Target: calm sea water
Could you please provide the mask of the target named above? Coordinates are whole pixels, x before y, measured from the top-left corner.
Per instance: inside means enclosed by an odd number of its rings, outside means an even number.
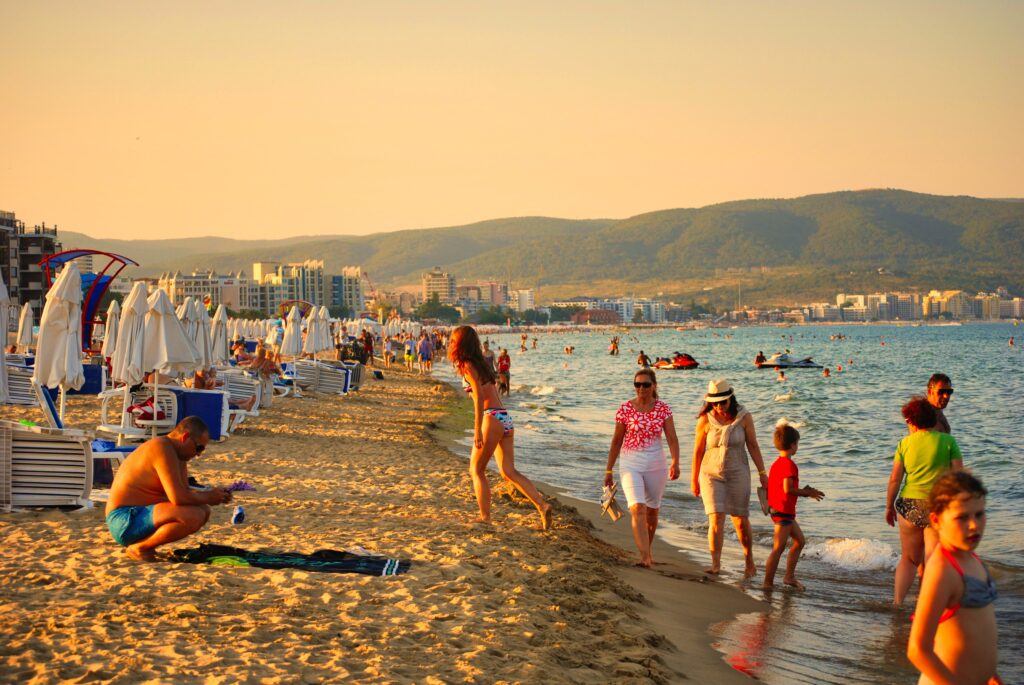
[[[660,536],[702,564],[706,561],[706,521],[701,504],[688,492],[695,417],[709,378],[726,377],[754,416],[763,453],[769,465],[775,456],[770,434],[783,416],[799,428],[801,482],[826,491],[824,501],[801,500],[798,513],[809,544],[797,572],[809,589],[800,594],[776,590],[762,613],[744,615],[715,627],[719,648],[728,662],[768,683],[916,683],[916,674],[904,656],[913,597],[903,611],[890,610],[892,574],[899,550],[898,533],[884,523],[885,490],[896,444],[907,433],[898,409],[913,394],[923,394],[928,376],[937,370],[950,375],[956,391],[946,413],[969,466],[989,487],[987,530],[979,551],[999,584],[1000,671],[1006,682],[1024,682],[1024,454],[1021,445],[1021,419],[1024,406],[1024,351],[1006,345],[1011,334],[1023,339],[1022,329],[1006,324],[958,326],[868,326],[619,331],[621,356],[607,355],[610,332],[536,334],[539,347],[520,354],[518,333],[485,336],[511,352],[513,396],[507,403],[516,421],[517,464],[530,476],[564,488],[574,496],[597,502],[616,408],[633,394],[631,381],[640,348],[653,358],[680,350],[702,362],[698,371],[659,371],[659,395],[673,407],[682,450],[683,476],[669,487],[662,510]],[[832,379],[813,369],[789,369],[787,383],[777,383],[775,371],[754,369],[752,359],[760,349],[767,355],[788,348],[832,368]],[[761,590],[740,583],[741,548],[730,530],[722,565],[736,571],[723,579],[764,600]],[[759,570],[770,548],[772,529],[770,520],[752,512]],[[437,376],[455,382],[448,364],[438,364]],[[574,355],[563,354],[565,345],[575,345]]]

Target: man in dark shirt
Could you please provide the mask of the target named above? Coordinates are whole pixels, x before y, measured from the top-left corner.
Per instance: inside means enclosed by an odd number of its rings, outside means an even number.
[[[948,404],[954,391],[952,387],[950,378],[946,375],[941,373],[935,373],[929,379],[927,387],[927,398],[930,404],[934,407],[937,417],[937,422],[933,430],[946,433],[951,433],[950,425],[944,415],[943,411]]]

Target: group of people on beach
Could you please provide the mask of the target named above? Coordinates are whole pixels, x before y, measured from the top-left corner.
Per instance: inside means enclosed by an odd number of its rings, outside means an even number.
[[[975,553],[984,531],[986,489],[976,477],[963,470],[963,459],[943,412],[954,392],[948,375],[936,374],[929,379],[926,396],[912,398],[901,408],[909,433],[897,446],[886,498],[885,519],[900,531],[901,557],[894,578],[894,605],[901,604],[916,578],[922,579],[907,655],[922,674],[921,683],[998,683],[996,625],[993,605],[997,593],[990,574]],[[795,427],[781,421],[772,435],[778,455],[769,470],[761,453],[753,419],[726,379],[711,379],[696,419],[689,488],[701,500],[708,519],[709,575],[721,574],[726,516],[735,528],[744,556],[744,579],[756,576],[749,508],[752,491],[750,461],[755,465],[759,483],[759,498],[774,524],[773,546],[766,562],[762,588],[770,591],[783,556],[787,556],[782,584],[802,591],[795,569],[807,540],[797,518],[797,502],[800,497],[821,500],[825,493],[801,482],[795,458],[801,436]],[[155,548],[198,531],[210,517],[210,506],[231,503],[232,493],[220,487],[198,492],[188,486],[187,464],[204,451],[210,435],[200,419],[189,416],[167,436],[146,442],[118,471],[107,504],[107,520],[112,535],[134,559],[153,560]],[[680,447],[671,407],[659,397],[655,370],[644,366],[633,375],[633,396],[619,406],[603,479],[605,486],[613,485],[616,465],[630,514],[640,567],[654,566],[652,549],[667,483],[681,476]],[[541,530],[551,528],[553,509],[531,480],[515,467],[513,419],[500,400],[508,385],[507,349],[496,356],[471,326],[460,326],[444,341],[449,359],[472,395],[474,415],[469,471],[478,510],[477,523],[491,523],[491,490],[486,467],[494,457],[501,477],[526,497],[537,510]],[[667,469],[662,440],[670,451]]]
[[[909,433],[897,446],[886,499],[885,521],[900,528],[901,555],[894,578],[894,606],[900,606],[916,578],[922,579],[908,647],[908,657],[922,673],[920,683],[998,683],[996,625],[993,605],[997,593],[990,574],[975,553],[984,531],[986,490],[978,478],[963,470],[963,459],[943,412],[954,392],[948,375],[935,374],[929,379],[926,396],[912,398],[901,408]],[[798,498],[821,500],[824,492],[801,483],[795,459],[801,436],[795,427],[780,421],[772,437],[779,456],[767,471],[751,414],[740,404],[731,385],[724,379],[711,380],[697,416],[691,473],[691,492],[701,499],[708,519],[709,575],[720,575],[726,515],[731,519],[745,556],[744,578],[756,576],[749,508],[751,493],[750,460],[755,466],[760,484],[759,498],[774,524],[773,547],[766,562],[763,589],[772,590],[777,569],[788,548],[783,584],[803,591],[795,569],[807,540],[795,516]],[[658,395],[655,371],[644,366],[633,375],[634,397],[619,406],[604,476],[604,486],[613,486],[615,464],[631,515],[633,535],[643,567],[653,566],[652,546],[667,482],[680,477],[680,450],[671,408]],[[670,450],[667,470],[662,438]]]

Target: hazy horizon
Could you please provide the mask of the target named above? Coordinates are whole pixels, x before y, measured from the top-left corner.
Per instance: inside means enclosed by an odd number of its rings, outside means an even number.
[[[1011,199],[1024,196],[1018,160],[1024,155],[1018,120],[1024,108],[1024,47],[1016,34],[1024,19],[1024,2],[942,5],[926,2],[750,6],[744,3],[522,3],[504,7],[449,0],[428,5],[405,3],[386,5],[251,2],[242,6],[183,3],[5,3],[0,10],[8,34],[0,44],[0,84],[11,98],[0,115],[0,205],[30,225],[43,222],[101,239],[224,237],[262,240],[289,236],[357,235],[466,224],[506,217],[624,218],[652,211],[759,198],[789,198],[842,190],[897,188],[929,194]]]

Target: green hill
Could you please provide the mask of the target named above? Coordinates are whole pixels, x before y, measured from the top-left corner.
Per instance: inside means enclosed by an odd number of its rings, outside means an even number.
[[[364,236],[309,236],[273,241],[235,241],[218,238],[166,241],[97,241],[87,238],[72,246],[72,233],[63,233],[65,247],[99,245],[138,258],[146,275],[172,269],[215,268],[220,271],[249,269],[254,260],[289,261],[321,257],[333,273],[348,264],[361,264],[379,284],[416,282],[421,272],[438,264],[463,279],[499,277],[519,285],[541,287],[544,294],[655,294],[691,296],[711,286],[742,286],[747,302],[833,295],[837,289],[917,287],[991,288],[1000,284],[1024,291],[1024,202],[927,195],[897,190],[867,190],[814,195],[793,199],[742,200],[695,209],[662,210],[619,220],[578,221],[538,217],[500,219],[456,227],[401,231]]]

